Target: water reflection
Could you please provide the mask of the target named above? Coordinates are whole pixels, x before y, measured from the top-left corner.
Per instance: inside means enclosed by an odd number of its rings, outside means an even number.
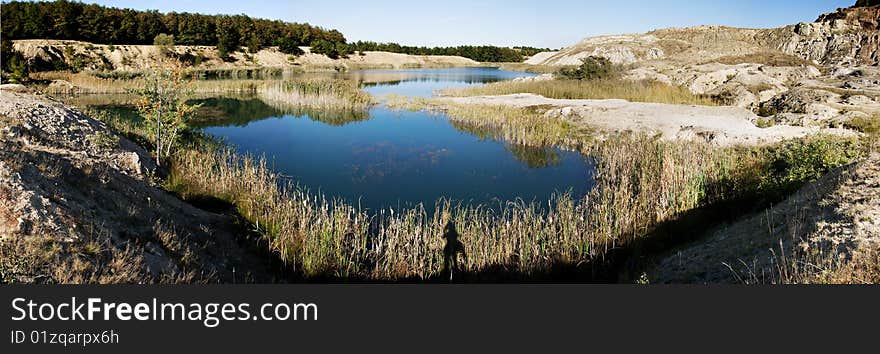
[[[512,200],[545,201],[554,193],[569,192],[576,196],[585,196],[592,184],[592,162],[580,154],[551,147],[529,147],[501,141],[493,129],[450,121],[446,116],[423,112],[395,111],[379,106],[363,112],[337,112],[273,106],[254,96],[199,96],[190,102],[201,105],[194,126],[231,144],[237,151],[267,157],[273,169],[293,178],[296,183],[313,191],[344,199],[368,209],[409,206],[421,203],[431,208],[437,199],[446,198],[467,203],[494,205]],[[394,77],[398,80],[364,88],[368,90],[386,90],[400,94],[430,95],[432,91],[452,86],[506,79],[515,73],[477,67],[472,69],[387,72],[379,71],[359,73],[361,80],[376,82]],[[106,104],[126,103],[129,98],[113,97],[103,101],[95,96],[80,101],[137,117],[133,106],[111,107]]]
[[[369,119],[369,112],[353,110],[319,110],[298,106],[279,106],[268,103],[254,96],[239,96],[237,97],[216,97],[190,100],[190,103],[201,105],[192,124],[195,127],[201,128],[213,126],[237,126],[242,127],[252,122],[272,118],[280,118],[285,116],[304,117],[319,122],[334,126],[339,126]]]
[[[558,165],[562,162],[560,155],[556,150],[550,147],[538,147],[516,144],[506,144],[505,147],[510,152],[520,161],[524,162],[531,168],[541,168]]]
[[[481,84],[509,80],[519,77],[535,76],[534,74],[501,70],[494,68],[479,67],[475,68],[429,69],[393,70],[366,70],[348,74],[344,76],[360,83],[367,92],[375,96],[394,94],[421,97],[430,97],[440,90],[452,88],[461,88]]]

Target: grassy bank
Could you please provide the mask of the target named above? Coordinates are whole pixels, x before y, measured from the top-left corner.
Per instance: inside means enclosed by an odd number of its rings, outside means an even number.
[[[442,95],[462,97],[466,96],[505,95],[519,93],[530,93],[557,99],[623,99],[634,102],[705,105],[716,105],[711,99],[695,95],[684,88],[651,81],[631,81],[623,79],[572,80],[561,79],[557,80],[518,82],[508,81],[460,89],[443,90]]]

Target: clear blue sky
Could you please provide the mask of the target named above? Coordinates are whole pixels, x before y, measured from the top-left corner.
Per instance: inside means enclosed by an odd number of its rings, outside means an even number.
[[[822,13],[854,4],[854,0],[557,0],[333,0],[82,0],[116,7],[213,14],[245,14],[256,17],[309,23],[339,30],[350,40],[389,41],[412,45],[442,46],[463,44],[524,45],[556,48],[569,45],[589,36],[604,34],[637,33],[661,28],[716,24],[740,27],[772,27],[814,20]]]

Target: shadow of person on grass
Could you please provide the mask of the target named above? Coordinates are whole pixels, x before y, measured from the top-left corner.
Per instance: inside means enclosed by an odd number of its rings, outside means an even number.
[[[466,263],[466,252],[463,244],[459,239],[459,235],[453,221],[450,221],[445,225],[443,238],[447,241],[443,250],[444,256],[444,262],[442,275],[442,279],[447,279],[451,282],[458,274],[462,272],[462,266],[465,261]],[[461,255],[462,260],[460,263],[459,259]]]

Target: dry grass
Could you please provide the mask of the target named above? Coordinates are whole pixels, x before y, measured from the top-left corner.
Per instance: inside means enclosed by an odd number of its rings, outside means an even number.
[[[42,81],[63,80],[73,85],[49,85],[41,89],[45,92],[55,94],[122,94],[145,89],[144,78],[124,79],[102,78],[85,73],[53,72],[40,72],[32,74],[33,79]],[[262,80],[192,80],[192,90],[197,93],[255,93],[260,86],[264,85],[268,81]]]
[[[849,121],[844,123],[844,127],[860,132],[865,134],[866,143],[870,151],[875,152],[880,151],[880,114],[875,114],[864,117],[861,116],[854,118]]]
[[[391,109],[418,110],[425,110],[435,113],[445,113],[451,121],[461,128],[481,137],[512,142],[522,145],[535,146],[560,146],[570,150],[583,151],[592,139],[590,131],[585,128],[572,124],[556,117],[545,117],[540,107],[528,108],[520,108],[501,106],[453,104],[445,102],[438,102],[431,99],[389,95],[385,99],[385,105]]]
[[[862,247],[855,252],[850,260],[843,265],[834,270],[827,279],[829,283],[842,284],[880,284],[880,250],[876,247]]]
[[[135,250],[131,247],[119,247],[112,245],[109,235],[100,229],[86,225],[92,231],[73,241],[56,240],[48,237],[30,238],[14,238],[0,242],[0,283],[81,284],[121,284],[168,283],[189,283],[206,281],[195,273],[169,272],[152,273],[139,249]]]
[[[685,88],[673,86],[658,82],[632,81],[620,79],[603,79],[601,80],[557,80],[526,82],[514,82],[510,81],[494,83],[470,88],[446,90],[442,92],[443,95],[460,97],[467,96],[502,95],[521,93],[530,93],[558,99],[623,99],[634,102],[643,102],[677,104],[710,105],[716,105],[711,99],[692,94]]]
[[[241,94],[259,94],[267,100],[280,105],[301,107],[345,109],[361,109],[371,104],[371,98],[354,83],[346,80],[325,78],[295,77],[282,80],[239,79],[219,80],[191,80],[190,85],[193,93],[208,94],[226,93]],[[41,89],[47,93],[62,94],[122,94],[145,89],[145,83],[142,76],[129,79],[102,78],[86,73],[74,73],[57,71],[33,73],[32,78],[44,82],[63,80],[73,85],[56,84],[47,86]]]
[[[316,78],[279,82],[263,85],[257,90],[259,97],[265,102],[277,108],[286,108],[305,107],[315,109],[332,110],[361,111],[366,109],[373,103],[370,95],[361,90],[355,82],[346,80]]]
[[[786,254],[777,250],[772,256],[776,268],[774,273],[768,273],[766,278],[761,278],[754,276],[742,279],[743,283],[754,284],[770,283],[778,284],[880,284],[880,249],[875,245],[863,245],[850,252],[839,252],[835,250],[826,250],[825,252],[809,253],[796,250],[791,254]]]

